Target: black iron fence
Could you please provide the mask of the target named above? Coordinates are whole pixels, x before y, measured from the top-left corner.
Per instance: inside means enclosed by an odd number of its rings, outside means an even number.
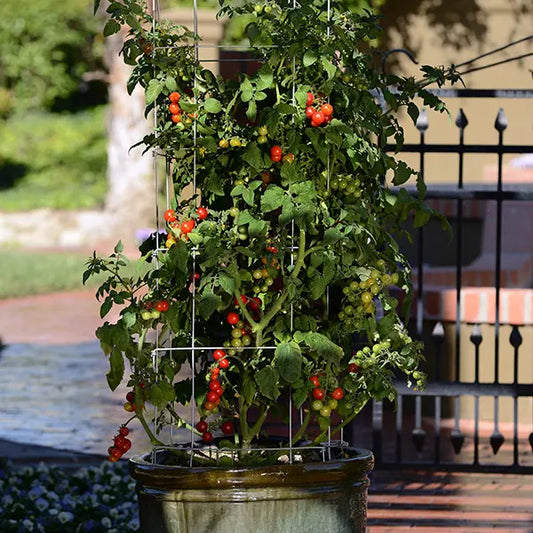
[[[455,265],[448,269],[428,267],[426,253],[428,247],[427,228],[413,230],[416,244],[412,254],[417,268],[415,285],[417,297],[414,307],[413,335],[424,341],[428,358],[429,378],[425,391],[415,392],[398,382],[399,395],[396,407],[382,402],[373,402],[371,444],[379,467],[401,467],[410,466],[455,469],[459,470],[533,472],[533,288],[533,218],[518,218],[518,224],[531,224],[530,228],[518,227],[516,239],[529,238],[529,243],[522,242],[524,253],[516,255],[502,253],[502,231],[506,207],[509,202],[523,202],[524,213],[533,213],[533,180],[523,183],[505,183],[503,160],[504,154],[533,154],[532,144],[512,145],[504,143],[507,118],[502,108],[495,118],[495,142],[491,144],[466,144],[464,132],[468,124],[467,114],[461,109],[455,119],[459,141],[453,144],[426,144],[427,116],[422,112],[416,126],[420,135],[419,144],[406,144],[401,151],[419,154],[419,171],[424,174],[427,167],[427,154],[457,154],[457,181],[454,185],[430,186],[426,196],[428,202],[447,201],[453,208],[450,214],[453,231],[453,256]],[[464,265],[469,246],[464,234],[473,209],[464,210],[468,201],[482,206],[479,217],[482,226],[493,225],[492,243],[477,285],[484,286],[465,303],[465,292],[472,283],[472,267]],[[471,154],[492,154],[497,163],[496,183],[492,184],[465,184],[464,159]],[[521,90],[436,90],[440,97],[485,98],[518,98],[531,102],[533,91]],[[428,317],[428,295],[440,297],[440,310],[446,291],[448,312]],[[473,304],[487,307],[477,313],[478,319],[472,319]],[[506,304],[502,309],[502,295],[505,290]],[[517,256],[524,265],[513,264]],[[502,286],[502,273],[508,288]],[[516,275],[513,283],[508,271]],[[432,276],[437,280],[430,286]],[[491,205],[490,213],[484,208]]]

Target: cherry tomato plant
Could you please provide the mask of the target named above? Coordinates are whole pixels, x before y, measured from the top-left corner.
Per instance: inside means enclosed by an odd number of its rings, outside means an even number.
[[[377,18],[369,12],[344,12],[335,4],[327,20],[324,1],[301,0],[294,8],[269,0],[265,9],[256,10],[257,2],[221,0],[221,15],[234,18],[246,13],[255,17],[246,30],[252,51],[262,65],[256,72],[225,81],[194,61],[195,34],[185,28],[153,20],[140,0],[110,0],[105,35],[130,27],[122,50],[125,61],[134,68],[127,88],[144,88],[147,114],[159,107],[155,131],[140,142],[176,162],[171,166],[176,195],[164,216],[167,234],[153,269],[141,277],[127,277],[122,273],[126,260],[119,245],[109,259],[92,256],[84,277],[105,272],[109,275],[98,291],[104,317],[114,305],[121,305],[120,320],[102,325],[96,333],[110,361],[109,384],[114,390],[124,378],[126,364],[132,369],[127,382],[134,392],[127,409],[139,419],[156,445],[159,441],[148,425],[145,402],[157,406],[157,424],[185,425],[208,444],[219,434],[231,435],[244,451],[257,439],[270,412],[288,395],[304,415],[292,441],[321,442],[353,419],[370,399],[395,399],[394,379],[401,374],[415,387],[423,387],[422,345],[410,337],[398,308],[398,296],[409,297],[411,268],[396,242],[403,221],[412,215],[418,227],[435,214],[423,203],[425,187],[422,177],[383,147],[390,142],[399,149],[404,137],[396,113],[405,109],[415,122],[419,111],[416,103],[444,112],[444,104],[424,87],[458,79],[453,71],[424,66],[420,80],[378,72],[367,46],[380,35]],[[196,404],[200,420],[194,428],[177,414],[174,404]],[[195,345],[195,398],[191,398],[191,377],[181,378],[192,341]],[[158,367],[153,367],[154,334],[171,349],[159,352]],[[192,182],[193,172],[198,193],[183,200],[181,190]],[[412,178],[419,192],[416,198],[400,187]],[[145,42],[153,43],[148,54],[142,50]],[[153,259],[151,250],[140,261]]]

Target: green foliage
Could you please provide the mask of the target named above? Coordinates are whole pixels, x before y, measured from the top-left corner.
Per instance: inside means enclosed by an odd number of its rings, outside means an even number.
[[[3,0],[0,4],[0,85],[2,89],[0,100],[0,113],[5,115],[15,108],[21,110],[49,108],[72,97],[79,90],[81,75],[89,70],[94,70],[98,63],[98,47],[94,39],[97,29],[97,22],[90,15],[90,0]]]
[[[420,194],[425,189],[421,177],[381,147],[389,141],[400,147],[404,136],[394,114],[405,106],[414,118],[413,99],[420,96],[426,105],[442,112],[445,106],[423,88],[427,85],[456,79],[452,71],[424,66],[422,81],[379,73],[366,49],[380,34],[377,17],[368,12],[345,12],[334,6],[328,21],[326,1],[301,0],[295,8],[273,2],[263,3],[222,1],[221,15],[253,17],[245,31],[262,66],[256,73],[225,81],[195,63],[192,44],[196,36],[185,28],[155,23],[136,0],[110,1],[106,31],[111,34],[124,23],[131,28],[123,50],[125,61],[134,66],[128,89],[139,85],[146,90],[146,111],[158,108],[156,130],[142,141],[170,158],[175,191],[167,227],[166,251],[157,251],[158,263],[150,275],[130,281],[113,268],[98,294],[108,302],[119,303],[116,295],[124,295],[131,322],[108,325],[98,332],[108,354],[119,348],[133,368],[129,384],[162,410],[165,397],[140,384],[167,381],[170,376],[153,367],[148,356],[155,344],[146,341],[148,331],[155,328],[163,339],[170,332],[170,346],[195,345],[195,382],[202,384],[195,397],[200,415],[216,427],[224,417],[239,419],[241,443],[245,449],[259,432],[267,412],[275,408],[281,396],[292,395],[298,406],[313,400],[309,377],[318,375],[325,399],[338,387],[344,393],[337,403],[312,409],[293,438],[324,440],[331,425],[333,433],[353,418],[370,398],[395,399],[393,376],[404,372],[409,382],[423,387],[423,376],[416,368],[422,356],[421,345],[410,338],[398,313],[394,292],[410,292],[410,268],[394,239],[400,223],[413,213],[420,224],[433,214],[421,200],[411,197],[405,189],[392,193],[382,182],[387,173],[400,186],[415,177]],[[206,384],[217,374],[226,391],[218,406],[209,400]],[[200,347],[219,345],[225,349],[225,366]],[[193,177],[202,197],[183,198],[181,193]],[[168,114],[170,93],[177,91],[181,98],[173,121]],[[95,257],[89,261],[87,275],[100,271],[106,260]],[[154,315],[151,309],[163,300],[168,309]],[[262,413],[250,424],[247,415],[251,407]],[[314,115],[327,104],[333,107],[319,119]],[[197,209],[200,201],[210,212],[202,218]],[[338,409],[342,423],[330,416],[331,409]],[[320,428],[318,434],[308,431],[311,420]],[[306,115],[306,106],[314,106],[313,120]],[[376,101],[378,92],[385,98],[385,109]],[[114,377],[122,373],[121,363],[115,363]],[[122,261],[118,250],[109,264]],[[128,346],[123,343],[125,328],[131,340]],[[190,326],[194,312],[194,335]]]
[[[0,211],[14,211],[46,207],[62,209],[90,208],[102,204],[107,190],[106,165],[105,106],[71,114],[27,113],[16,114],[0,124],[0,136],[2,140],[0,147]]]

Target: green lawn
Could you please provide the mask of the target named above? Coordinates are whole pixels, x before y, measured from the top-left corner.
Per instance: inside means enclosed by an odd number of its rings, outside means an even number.
[[[38,252],[10,249],[0,249],[0,263],[1,267],[0,284],[0,299],[62,291],[78,290],[83,288],[82,281],[82,275],[85,263],[89,256],[77,253],[57,252]]]

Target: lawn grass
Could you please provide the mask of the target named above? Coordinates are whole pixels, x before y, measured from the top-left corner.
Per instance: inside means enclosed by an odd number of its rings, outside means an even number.
[[[83,289],[82,275],[89,254],[66,252],[41,252],[12,249],[0,249],[0,299],[56,292],[60,292]]]

